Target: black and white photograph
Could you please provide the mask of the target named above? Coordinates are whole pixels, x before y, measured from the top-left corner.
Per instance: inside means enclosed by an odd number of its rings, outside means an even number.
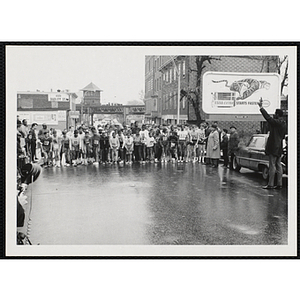
[[[6,170],[7,174],[6,189],[6,255],[18,257],[73,257],[261,257],[291,257],[297,255],[296,158],[296,47],[287,45],[277,46],[250,46],[160,45],[92,44],[35,43],[24,45],[6,45]]]

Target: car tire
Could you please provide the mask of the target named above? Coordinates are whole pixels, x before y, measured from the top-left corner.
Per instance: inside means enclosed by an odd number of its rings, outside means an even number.
[[[238,171],[236,172],[240,171],[241,167],[238,163],[237,160],[236,156],[234,156],[233,159],[232,164],[233,170]]]
[[[267,166],[263,166],[262,169],[262,176],[264,180],[268,180],[269,176],[269,168]]]

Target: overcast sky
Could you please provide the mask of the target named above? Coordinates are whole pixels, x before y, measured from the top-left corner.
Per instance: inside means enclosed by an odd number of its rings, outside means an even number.
[[[50,46],[38,47],[29,47],[10,47],[8,53],[9,65],[12,78],[14,78],[14,88],[18,91],[34,91],[38,90],[47,92],[53,89],[52,91],[68,89],[73,92],[77,92],[92,82],[102,90],[103,90],[102,97],[103,102],[116,102],[124,104],[132,100],[139,100],[141,90],[144,90],[144,66],[145,56],[141,48],[127,47],[57,47]]]
[[[145,68],[144,64],[146,55],[178,55],[182,54],[191,55],[264,55],[285,55],[287,50],[279,47],[204,47],[198,46],[194,47],[164,46],[133,46],[129,47],[119,46],[8,46],[6,49],[6,81],[7,100],[13,99],[16,100],[17,92],[26,91],[34,91],[38,90],[47,92],[67,89],[81,96],[80,90],[92,82],[103,91],[101,98],[102,103],[106,103],[111,102],[125,104],[129,101],[140,100],[140,94],[143,89],[144,92]]]

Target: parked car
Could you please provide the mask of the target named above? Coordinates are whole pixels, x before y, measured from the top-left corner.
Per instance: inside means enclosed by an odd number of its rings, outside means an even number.
[[[254,134],[251,138],[247,146],[241,147],[236,151],[233,160],[233,170],[239,171],[242,167],[250,169],[262,173],[262,177],[267,181],[269,174],[269,160],[268,155],[265,154],[265,146],[268,138],[268,134]],[[283,146],[284,147],[284,151],[282,159],[283,174],[287,174],[287,148],[285,142]]]

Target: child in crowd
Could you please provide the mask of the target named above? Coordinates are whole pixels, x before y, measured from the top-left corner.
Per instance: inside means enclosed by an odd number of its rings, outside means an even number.
[[[42,143],[42,155],[44,158],[44,166],[45,168],[52,165],[52,152],[53,148],[52,139],[49,134],[49,132],[45,132],[45,134]]]
[[[109,139],[111,152],[112,163],[114,163],[114,164],[118,162],[118,151],[120,147],[120,143],[119,139],[116,135],[115,131],[113,131],[110,140]]]
[[[109,136],[107,131],[105,130],[103,133],[103,152],[102,161],[106,164],[110,162],[110,149]]]
[[[183,162],[186,158],[186,152],[188,136],[188,132],[184,126],[181,126],[181,130],[178,131],[178,154],[179,162]]]
[[[197,160],[196,151],[198,146],[198,142],[199,138],[198,133],[196,130],[196,126],[193,126],[192,131],[190,133],[190,142],[192,158],[193,159],[192,161],[194,164]]]
[[[172,130],[170,135],[168,139],[169,143],[170,158],[171,158],[173,163],[175,163],[177,161],[178,157],[177,153],[178,143],[178,136],[176,131],[174,130]]]
[[[206,140],[204,124],[202,123],[198,131],[198,143],[197,154],[198,162],[201,163],[205,163],[204,158],[205,152]]]
[[[118,134],[117,137],[119,140],[119,145],[120,143],[119,149],[119,153],[118,153],[119,155],[120,163],[123,163],[124,159],[124,145],[125,147],[124,140],[125,138],[123,133],[122,130],[118,130]]]
[[[77,167],[79,156],[80,150],[82,149],[81,140],[79,136],[78,135],[78,131],[76,130],[74,130],[74,134],[70,139],[70,145],[71,157],[72,165],[75,167]]]
[[[69,166],[71,161],[70,160],[70,141],[68,135],[67,137],[67,132],[65,129],[62,133],[61,143],[60,160],[62,165],[65,166]]]
[[[120,141],[118,137],[116,136],[116,132],[114,131],[113,130],[112,135],[109,140],[109,143],[111,151],[111,155],[112,163],[115,164],[118,162],[118,151],[120,147]]]
[[[162,133],[160,139],[162,147],[162,162],[167,162],[168,156],[168,150],[169,152],[168,146],[169,142],[168,144],[168,136],[167,129],[165,128],[163,128]]]
[[[156,164],[159,160],[160,161],[162,154],[162,145],[160,139],[161,133],[159,127],[155,132],[154,139],[155,137],[154,152],[155,162]]]
[[[132,154],[134,149],[134,145],[133,138],[130,131],[128,131],[124,141],[125,145],[126,161],[127,164],[132,164]]]
[[[54,166],[58,167],[59,169],[60,165],[60,158],[61,142],[62,138],[57,135],[57,131],[54,129],[52,132],[53,148]]]
[[[91,140],[92,148],[92,155],[93,161],[94,163],[98,163],[99,161],[100,143],[100,137],[95,128],[94,126],[92,129],[93,136],[92,134]]]
[[[150,132],[149,136],[146,140],[147,157],[147,160],[151,162],[155,161],[154,160],[154,151],[155,137],[154,139],[153,134],[154,133]]]
[[[142,148],[141,137],[139,131],[137,130],[133,137],[134,143],[134,160],[138,162],[140,162],[142,159]]]
[[[87,129],[85,132],[84,140],[83,138],[82,143],[82,148],[83,160],[83,164],[86,165],[92,162],[91,161],[90,159],[91,157],[91,138]]]
[[[80,126],[78,128],[78,135],[81,141],[81,145],[83,145],[83,141],[85,137],[85,132],[84,134],[83,128],[84,127]],[[78,159],[79,163],[83,163],[83,161],[84,157],[83,152],[81,148],[79,155],[79,158]]]
[[[141,140],[141,154],[142,154],[140,158],[143,164],[145,163],[147,156],[146,147],[146,143],[148,136],[149,138],[149,133],[145,125],[142,125],[142,129],[139,134],[140,134]]]

